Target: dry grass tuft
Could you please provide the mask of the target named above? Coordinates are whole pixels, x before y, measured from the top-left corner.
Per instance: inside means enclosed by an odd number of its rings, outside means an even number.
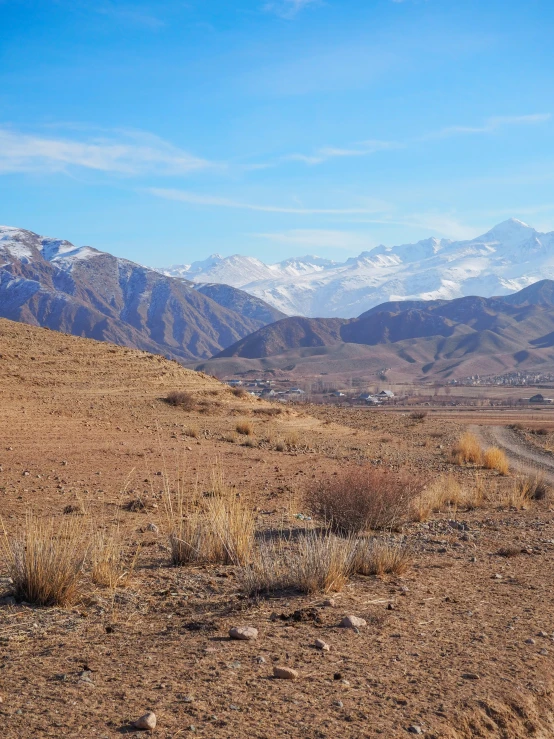
[[[249,421],[243,420],[244,421],[239,421],[236,425],[235,429],[237,433],[242,435],[249,436],[253,435],[253,426]]]
[[[276,543],[264,543],[256,551],[251,563],[238,571],[238,577],[244,591],[251,595],[268,594],[288,590],[304,593],[339,591],[343,589],[350,575],[356,546],[355,540],[351,538],[339,538],[330,533],[305,532],[294,544],[292,548],[285,549],[283,539]]]
[[[27,514],[21,538],[10,538],[4,528],[3,549],[10,576],[13,581],[13,593],[16,599],[40,606],[66,606],[74,602],[78,594],[79,581],[88,550],[90,537],[86,524],[82,518],[38,519],[32,514]]]
[[[248,394],[248,392],[242,387],[233,387],[235,388],[231,388],[231,391],[232,395],[238,398],[245,398]]]
[[[482,506],[485,499],[485,490],[481,476],[476,476],[475,480],[463,487],[453,475],[449,475],[439,478],[429,486],[425,487],[412,503],[413,520],[421,522],[428,520],[431,514],[449,508],[457,509],[461,508],[474,509]]]
[[[91,550],[91,579],[95,584],[112,589],[125,584],[134,567],[138,554],[138,550],[130,566],[126,565],[121,533],[118,524],[107,528],[103,528],[94,535]]]
[[[192,393],[185,391],[179,391],[175,390],[170,392],[166,397],[166,402],[172,405],[188,411],[193,411],[196,407],[196,401],[194,396]]]
[[[368,529],[396,529],[409,517],[411,504],[425,486],[418,474],[396,473],[367,466],[353,469],[343,474],[315,482],[308,489],[306,499],[308,510],[313,514],[328,522],[335,531],[350,534],[357,534]]]
[[[426,411],[414,411],[412,412],[411,412],[409,417],[413,420],[418,421],[424,421],[427,416],[428,415]]]
[[[460,438],[452,451],[454,462],[459,465],[470,463],[479,465],[482,463],[483,455],[482,449],[478,438],[470,432],[465,432]]]
[[[252,511],[244,505],[240,498],[226,488],[223,481],[221,470],[215,468],[212,472],[212,491],[208,498],[200,498],[197,492],[187,494],[181,479],[173,487],[164,473],[164,502],[167,519],[172,563],[177,567],[191,563],[217,563],[243,565],[248,559],[253,547],[255,523]]]
[[[188,427],[183,427],[183,435],[184,435],[190,438],[195,438],[195,439],[199,438],[200,434],[198,427],[194,426],[186,426]]]
[[[373,575],[380,576],[387,574],[401,575],[405,573],[413,561],[412,555],[406,545],[373,538],[359,540],[356,547],[353,564],[353,572],[368,576]]]
[[[485,452],[483,456],[483,464],[485,468],[498,471],[502,475],[507,475],[509,472],[509,464],[505,453],[497,447],[490,447]]]
[[[499,556],[507,558],[512,558],[517,556],[522,553],[521,547],[513,546],[508,546],[502,547],[495,553]]]
[[[520,476],[514,480],[513,484],[505,490],[504,495],[496,500],[499,504],[519,509],[526,509],[532,502],[546,499],[550,494],[550,487],[541,474],[536,475]]]

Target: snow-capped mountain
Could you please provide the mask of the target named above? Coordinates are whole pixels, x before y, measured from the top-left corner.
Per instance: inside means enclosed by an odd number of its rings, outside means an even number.
[[[282,317],[280,313],[260,300],[236,288],[223,286],[195,285],[189,281],[166,276],[159,272],[86,246],[76,247],[68,241],[44,237],[22,229],[0,226],[0,317],[24,322],[91,338],[99,339],[162,354],[181,360],[210,356],[266,324]]]
[[[257,259],[236,255],[225,258],[215,254],[206,261],[163,270],[165,274],[186,278],[199,283],[216,282],[232,285],[260,298],[286,314],[316,317],[354,317],[382,302],[411,299],[452,299],[469,295],[489,296],[509,294],[544,278],[554,278],[554,232],[541,233],[517,219],[510,219],[496,226],[486,233],[471,240],[464,241],[430,238],[415,243],[389,247],[381,245],[340,263],[311,256],[289,259],[269,266]]]

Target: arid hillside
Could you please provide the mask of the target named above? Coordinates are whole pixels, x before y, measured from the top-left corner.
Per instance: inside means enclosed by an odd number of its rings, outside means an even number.
[[[0,507],[5,532],[0,563],[0,713],[4,738],[139,736],[135,721],[149,710],[157,715],[154,735],[166,739],[194,735],[215,739],[294,737],[313,739],[425,736],[437,739],[553,737],[554,530],[549,485],[531,487],[515,468],[501,468],[502,455],[484,454],[476,437],[464,437],[464,414],[399,412],[307,406],[294,411],[254,399],[159,356],[0,319]],[[548,410],[541,417],[540,449],[546,454],[554,420]],[[532,446],[537,423],[521,413],[522,436]],[[72,589],[50,575],[53,561],[71,578]],[[322,500],[335,507],[332,519],[322,514]],[[231,639],[232,628],[256,639]],[[467,423],[480,424],[475,412]]]

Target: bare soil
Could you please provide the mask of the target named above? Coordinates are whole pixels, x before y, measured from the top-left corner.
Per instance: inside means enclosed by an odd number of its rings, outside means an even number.
[[[156,356],[0,320],[0,508],[9,537],[20,531],[27,510],[62,518],[68,504],[88,514],[93,522],[120,521],[130,562],[139,549],[135,570],[125,586],[112,590],[95,586],[84,573],[79,601],[68,609],[40,608],[4,600],[0,608],[0,713],[3,737],[112,737],[137,733],[129,723],[148,710],[156,711],[158,737],[342,737],[403,737],[418,730],[435,739],[554,737],[552,678],[554,647],[554,525],[550,501],[533,504],[526,510],[509,510],[493,500],[474,510],[449,509],[434,514],[428,522],[408,524],[395,538],[407,538],[415,563],[404,577],[355,577],[329,607],[326,594],[305,596],[289,593],[254,601],[241,593],[234,566],[170,566],[161,472],[181,476],[190,489],[208,490],[214,465],[223,470],[226,480],[256,512],[259,536],[291,535],[314,522],[304,520],[303,494],[308,481],[363,463],[410,469],[432,481],[443,475],[454,475],[464,484],[473,484],[476,473],[491,492],[513,482],[487,471],[453,466],[449,450],[467,423],[462,414],[430,414],[422,421],[411,420],[408,413],[310,407],[293,411],[235,396],[217,381]],[[193,412],[173,407],[163,400],[172,389],[194,393],[198,402]],[[260,631],[257,642],[229,641],[228,628],[249,623]],[[274,664],[294,666],[300,678],[290,682],[271,678]],[[348,613],[367,619],[359,633],[337,626]],[[252,446],[235,433],[235,425],[245,419],[253,425]],[[11,593],[4,561],[0,561],[3,593]],[[329,653],[314,649],[316,637],[331,644]],[[510,558],[498,553],[508,547],[521,552]],[[285,439],[285,452],[276,448]]]

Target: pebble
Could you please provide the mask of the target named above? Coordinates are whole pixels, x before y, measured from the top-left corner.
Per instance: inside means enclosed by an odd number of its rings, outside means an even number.
[[[416,725],[410,725],[407,730],[409,733],[418,734],[422,734],[424,733],[421,727]]]
[[[462,674],[462,678],[464,679],[471,680],[479,680],[480,678],[478,674],[470,672],[467,672]]]
[[[327,598],[329,599],[324,600],[322,605],[325,607],[334,607],[336,606],[336,602],[335,599],[331,598]]]
[[[151,522],[146,526],[147,531],[154,532],[152,533],[158,534],[159,532],[159,527],[155,524]]]
[[[340,700],[336,700],[334,701],[333,701],[332,705],[337,707],[339,708],[343,708],[344,705],[342,701]]]
[[[155,729],[157,722],[155,713],[151,712],[148,712],[133,723],[134,728],[143,730],[147,730],[151,731]]]
[[[533,645],[535,644],[535,640],[533,638],[529,638],[525,640],[526,645],[527,644]]]
[[[498,573],[494,574],[496,575],[493,575],[492,579],[500,580],[502,579],[502,575]]]
[[[293,680],[299,678],[299,673],[295,669],[287,667],[279,666],[275,666],[273,670],[273,674],[274,678],[281,679]]]
[[[316,639],[314,645],[318,650],[326,651],[330,651],[330,646],[325,641],[320,639]]]
[[[539,651],[539,653],[543,656],[549,655],[548,654],[548,650],[544,648]]]
[[[262,656],[257,656],[255,659],[255,661],[259,664],[264,664],[266,663],[266,659]]]
[[[542,638],[547,638],[548,636],[547,632],[541,631],[536,635]]]
[[[362,618],[353,615],[349,615],[344,617],[340,623],[340,627],[347,628],[357,628],[362,627],[367,625],[367,622]]]
[[[244,640],[248,641],[257,639],[258,635],[258,630],[251,626],[241,626],[237,627],[232,627],[229,631],[229,635],[231,639],[238,640]]]

